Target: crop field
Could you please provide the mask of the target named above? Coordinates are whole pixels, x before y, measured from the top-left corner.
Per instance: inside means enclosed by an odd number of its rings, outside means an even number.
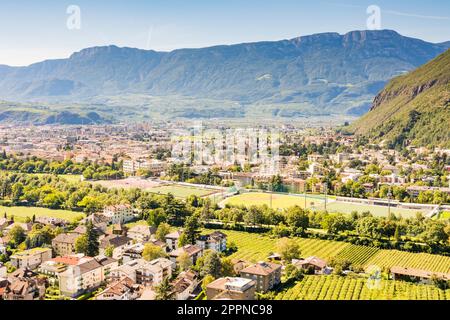
[[[362,277],[352,276],[343,277],[339,276],[306,276],[294,286],[285,291],[278,294],[275,299],[278,300],[450,300],[450,289],[444,291],[429,285],[420,285],[402,281],[380,280],[379,284],[374,287],[368,286],[368,282],[366,278]]]
[[[365,263],[368,265],[375,265],[381,268],[389,268],[393,266],[398,266],[408,268],[412,268],[436,272],[450,273],[450,257],[443,256],[424,253],[412,253],[394,250],[381,250]]]
[[[450,257],[423,253],[413,253],[394,250],[383,250],[375,248],[353,245],[349,243],[316,239],[310,239],[296,238],[300,246],[302,257],[315,256],[327,260],[334,257],[351,261],[353,264],[365,267],[375,265],[381,268],[389,268],[393,266],[426,270],[433,272],[445,272],[450,273]],[[223,230],[228,236],[228,242],[234,242],[237,246],[239,250],[230,257],[255,262],[265,260],[272,253],[276,250],[277,239],[271,237],[267,235],[256,234],[244,232]]]
[[[380,251],[378,248],[354,245],[349,245],[336,255],[336,258],[343,260],[347,260],[352,262],[352,264],[362,266],[366,264],[368,260],[370,260],[374,255]]]
[[[237,246],[239,250],[230,257],[234,258],[241,259],[253,262],[261,261],[267,259],[268,256],[276,250],[276,244],[278,240],[270,237],[266,235],[262,235],[235,231],[225,231],[221,230],[228,235],[228,242],[234,242]],[[303,258],[314,255],[323,259],[328,259],[334,256],[351,244],[347,243],[315,239],[309,239],[297,238]]]
[[[337,202],[331,202],[327,204],[327,211],[346,214],[350,214],[354,211],[361,213],[369,211],[372,215],[380,217],[388,217],[388,207],[382,206],[370,205],[358,204],[343,202],[335,201]],[[415,217],[418,211],[416,210],[400,208],[391,208],[392,213],[398,216],[400,215],[404,218],[408,218]],[[324,210],[323,204],[319,209]]]
[[[8,207],[0,206],[0,215],[2,218],[5,212],[9,218],[12,214],[16,221],[23,222],[27,217],[32,218],[33,214],[37,217],[43,217],[58,218],[66,220],[71,222],[76,220],[80,218],[84,218],[85,216],[83,213],[64,210],[53,210],[45,208],[31,207]]]
[[[147,191],[152,193],[159,194],[167,195],[167,194],[171,193],[174,197],[184,199],[192,195],[195,195],[199,197],[203,197],[217,193],[217,191],[215,190],[199,188],[179,185],[166,185],[147,189]]]
[[[305,208],[305,200],[304,196],[298,195],[299,196],[291,195],[278,194],[262,193],[254,193],[250,192],[239,195],[226,199],[222,204],[225,205],[227,204],[233,206],[252,206],[254,205],[259,206],[266,205],[273,208],[276,209],[284,209],[289,208],[295,206],[300,206],[301,208]],[[325,201],[319,197],[310,196],[306,196],[306,207],[308,208],[320,205]]]

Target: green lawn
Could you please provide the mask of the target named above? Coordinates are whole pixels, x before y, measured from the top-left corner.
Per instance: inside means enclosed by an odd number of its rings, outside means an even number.
[[[382,206],[369,205],[349,203],[345,202],[341,202],[335,201],[337,202],[331,202],[327,204],[327,212],[334,212],[338,213],[349,214],[355,211],[360,213],[370,211],[374,216],[383,217],[388,217],[388,207]],[[400,215],[405,218],[415,217],[418,211],[409,209],[397,208],[391,208],[391,212],[397,215]],[[325,210],[324,205],[320,206],[320,210]]]
[[[2,218],[5,212],[9,218],[12,214],[16,221],[25,221],[26,217],[32,218],[33,214],[37,217],[41,217],[41,216],[45,217],[58,218],[64,219],[69,221],[73,221],[78,218],[82,218],[86,216],[83,213],[64,210],[53,210],[45,208],[29,207],[8,207],[0,206],[0,215]]]
[[[279,194],[261,193],[255,193],[252,192],[239,195],[226,199],[222,204],[224,205],[241,206],[241,205],[250,206],[256,205],[257,206],[266,205],[270,208],[272,202],[272,208],[277,209],[284,209],[295,206],[305,207],[305,200],[304,196],[299,195],[299,196]],[[315,206],[320,206],[324,202],[321,198],[313,196],[308,195],[306,198],[306,204],[307,208]]]
[[[216,193],[215,190],[199,188],[185,186],[177,185],[166,185],[168,186],[163,186],[147,189],[147,191],[153,193],[166,195],[170,193],[174,195],[174,197],[184,199],[192,195],[195,195],[200,197],[204,197]]]
[[[441,212],[439,215],[439,219],[445,220],[450,219],[450,212],[448,211],[443,211],[445,212]]]

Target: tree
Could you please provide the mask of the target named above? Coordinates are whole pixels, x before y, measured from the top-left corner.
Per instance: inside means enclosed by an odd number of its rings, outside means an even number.
[[[19,183],[15,183],[12,187],[12,198],[13,202],[15,202],[19,201],[21,196],[23,196],[24,185],[22,183],[18,182]]]
[[[306,212],[298,206],[294,206],[294,207],[288,209],[286,213],[286,220],[289,226],[296,232],[298,232],[302,234],[306,231],[309,225],[309,218]]]
[[[208,250],[204,253],[203,260],[203,265],[200,273],[201,275],[202,276],[211,275],[215,278],[219,278],[221,276],[222,270],[222,263],[217,251]]]
[[[155,299],[158,300],[173,300],[174,298],[174,294],[172,286],[168,277],[167,277],[163,279],[163,280],[159,285],[155,287],[155,292],[156,294]]]
[[[215,281],[215,278],[211,275],[207,275],[203,278],[202,283],[202,285],[201,286],[203,291],[206,292],[207,288],[208,285],[214,281]]]
[[[324,221],[323,226],[330,234],[339,234],[339,233],[347,230],[351,230],[353,227],[352,221],[343,215],[342,214],[338,214],[336,215],[328,215]]]
[[[428,243],[443,243],[447,241],[448,240],[448,236],[445,230],[446,225],[443,222],[431,220],[428,220],[425,226],[425,230],[422,235],[423,240]]]
[[[114,251],[115,247],[112,245],[108,246],[105,250],[105,256],[108,257],[112,258],[113,256]]]
[[[162,208],[159,208],[150,210],[149,209],[147,221],[148,225],[158,228],[160,224],[161,224],[167,221],[167,216],[163,209]]]
[[[16,225],[12,227],[8,234],[10,239],[15,245],[19,245],[21,243],[25,240],[26,236],[25,230],[19,225]]]
[[[186,219],[184,226],[183,234],[185,237],[186,244],[195,244],[197,238],[199,233],[200,224],[198,215],[194,214]]]
[[[262,211],[259,207],[255,206],[251,206],[247,211],[247,212],[244,216],[244,222],[249,225],[256,226],[262,224],[264,216]]]
[[[230,258],[223,258],[221,264],[222,268],[221,272],[221,276],[224,277],[232,277],[236,276],[236,271],[235,273],[234,265],[231,260]]]
[[[75,250],[77,253],[81,253],[85,254],[87,251],[87,239],[86,235],[82,235],[78,237],[75,242]]]
[[[183,252],[178,256],[176,260],[179,267],[182,271],[188,270],[192,265],[192,260],[189,255],[185,252]]]
[[[293,239],[285,238],[281,238],[283,239],[278,240],[277,245],[276,244],[277,251],[281,256],[283,260],[287,261],[291,261],[292,259],[296,259],[300,258],[301,252],[299,244]]]
[[[86,226],[86,234],[87,244],[86,253],[85,251],[86,256],[93,257],[99,254],[99,246],[98,235],[94,228],[92,221],[89,221]]]
[[[169,224],[165,223],[161,223],[158,227],[155,235],[158,240],[166,242],[165,241],[165,236],[170,233],[171,228]]]
[[[144,249],[142,255],[143,259],[150,261],[160,258],[166,257],[166,254],[162,248],[153,244],[149,243],[147,243],[144,247]]]

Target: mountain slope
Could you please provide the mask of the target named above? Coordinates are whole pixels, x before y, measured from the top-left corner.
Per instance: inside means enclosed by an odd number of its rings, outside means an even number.
[[[400,146],[407,142],[420,146],[439,146],[450,148],[450,50],[447,51],[435,59],[414,71],[406,75],[395,78],[375,98],[371,110],[349,128],[357,134],[364,135],[377,142],[385,141],[392,146]]]
[[[129,94],[165,97],[179,96],[218,100],[216,107],[221,105],[224,100],[238,102],[244,105],[264,105],[272,115],[289,115],[297,112],[317,114],[338,113],[361,115],[367,111],[374,96],[392,77],[408,72],[434,58],[448,47],[449,43],[435,44],[402,36],[391,30],[376,31],[355,31],[342,35],[335,33],[326,33],[273,42],[261,42],[196,49],[183,49],[170,52],[158,52],[112,46],[89,48],[76,53],[67,59],[45,61],[21,68],[0,67],[0,99],[14,101],[65,101],[69,102]]]

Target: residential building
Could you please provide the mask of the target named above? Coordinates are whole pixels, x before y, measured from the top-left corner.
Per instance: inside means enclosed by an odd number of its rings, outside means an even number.
[[[198,240],[197,239],[196,244],[204,250],[212,250],[218,252],[222,252],[226,251],[227,247],[227,235],[219,231],[216,231],[208,235],[206,235],[200,236]]]
[[[172,282],[172,286],[174,295],[176,300],[188,300],[192,294],[199,284],[198,274],[193,271],[186,271],[179,274],[175,281]]]
[[[3,300],[42,300],[45,295],[45,281],[37,277],[37,274],[33,272],[28,269],[23,269],[21,268],[12,273],[8,279],[8,282],[6,286],[3,291]]]
[[[292,263],[295,266],[304,270],[313,270],[315,274],[323,274],[327,267],[327,263],[326,261],[314,256],[312,256],[302,260],[293,260]]]
[[[80,234],[76,233],[64,233],[56,236],[52,241],[52,247],[55,254],[55,255],[60,256],[66,256],[71,255],[75,253],[75,245],[76,241],[80,236]]]
[[[7,268],[1,261],[0,263],[0,278],[6,278],[7,276]]]
[[[207,299],[210,300],[255,300],[256,282],[250,279],[234,277],[227,277],[225,278],[220,278],[214,281],[207,285],[206,291]]]
[[[126,236],[114,235],[108,235],[100,241],[99,251],[100,255],[105,255],[108,248],[112,248],[113,250],[112,254],[112,258],[118,260],[122,258],[123,254],[128,246],[132,245],[132,239]]]
[[[261,292],[266,292],[270,290],[280,283],[281,283],[281,272],[282,266],[274,263],[268,262],[259,262],[255,264],[241,270],[240,273],[241,277],[244,278],[254,280],[256,284],[256,291]]]
[[[166,277],[170,278],[175,267],[173,263],[169,259],[160,258],[149,262],[143,259],[138,259],[127,262],[120,266],[111,269],[110,273],[108,278],[112,281],[117,281],[123,277],[127,277],[133,280],[137,284],[145,286],[154,286],[162,282]]]
[[[10,257],[11,265],[17,268],[25,268],[34,269],[38,267],[42,263],[52,258],[52,250],[49,248],[32,248],[34,249],[27,250],[20,252],[16,253]]]
[[[142,287],[138,285],[131,279],[127,277],[123,277],[122,279],[113,282],[109,285],[100,293],[96,296],[95,300],[134,300],[136,299],[141,295]]]
[[[170,259],[172,261],[175,263],[177,262],[177,258],[183,254],[184,253],[185,253],[190,257],[191,261],[192,264],[195,265],[198,258],[202,256],[203,252],[202,248],[196,245],[187,245],[185,246],[177,249],[169,253]]]
[[[69,266],[66,271],[63,272],[58,275],[60,294],[71,297],[75,297],[86,292],[89,292],[99,287],[105,280],[111,269],[112,269],[118,266],[118,262],[115,260],[110,258],[100,257],[88,261],[74,266]]]
[[[130,238],[137,241],[138,242],[147,242],[156,231],[155,229],[150,227],[146,225],[136,225],[128,230],[127,235]]]
[[[406,268],[397,266],[393,266],[390,270],[392,279],[395,280],[400,280],[415,281],[419,282],[423,284],[432,284],[434,278],[443,279],[441,280],[450,281],[450,273],[434,272],[423,270],[411,268]]]
[[[181,230],[177,230],[177,231],[170,233],[165,236],[168,251],[170,251],[178,249],[178,244],[180,236],[181,238],[182,232]]]
[[[123,224],[129,222],[135,218],[133,210],[130,205],[118,205],[114,206],[110,206],[104,209],[103,213],[102,214],[109,219],[108,224]]]
[[[142,259],[142,254],[145,248],[143,244],[141,243],[138,243],[125,247],[123,252],[122,255],[123,263],[134,260],[138,259]]]

